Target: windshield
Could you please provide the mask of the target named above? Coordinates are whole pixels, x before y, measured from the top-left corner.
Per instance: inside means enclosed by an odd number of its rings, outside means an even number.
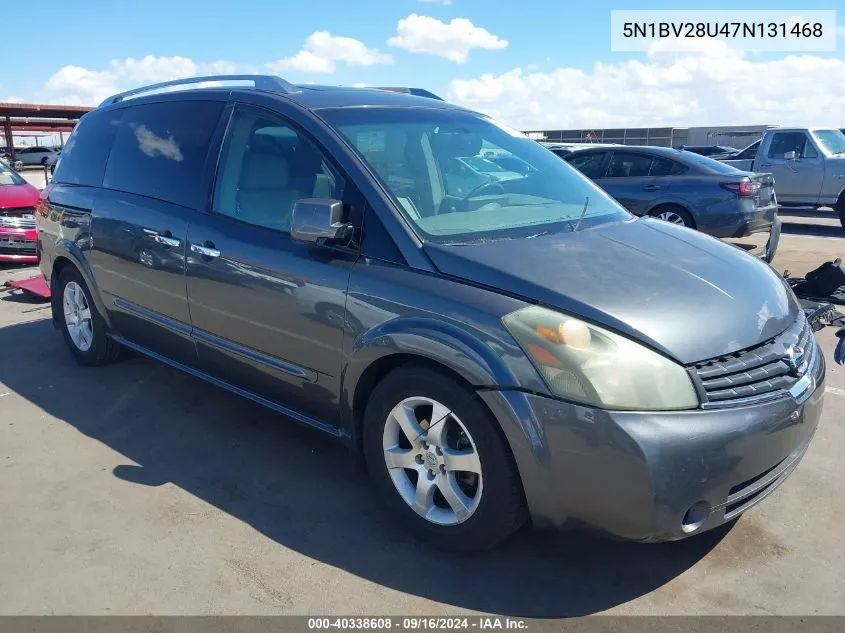
[[[814,136],[827,152],[831,154],[845,154],[845,135],[839,130],[831,129],[833,130],[817,130],[813,132]]]
[[[384,184],[423,239],[456,242],[536,235],[553,231],[583,229],[599,224],[630,219],[630,215],[611,198],[574,169],[536,142],[483,116],[463,111],[411,108],[340,108],[321,111],[321,115],[338,129],[351,143]],[[483,152],[493,152],[497,158],[514,157],[523,161],[533,169],[524,174],[509,172],[509,178],[493,177],[502,169],[483,156]]]
[[[20,185],[25,183],[24,179],[17,174],[6,162],[0,159],[0,186],[7,185]]]
[[[717,173],[726,174],[732,174],[740,171],[734,167],[711,158],[703,156],[693,152],[685,151],[683,154],[683,158],[690,162],[697,163],[698,165]]]

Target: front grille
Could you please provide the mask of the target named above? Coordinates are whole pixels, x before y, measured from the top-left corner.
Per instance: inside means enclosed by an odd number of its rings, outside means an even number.
[[[729,406],[740,403],[778,397],[789,391],[805,373],[816,370],[813,365],[815,340],[810,326],[802,313],[794,325],[781,334],[755,347],[694,364],[691,369],[697,383],[705,406]]]
[[[34,216],[36,211],[35,207],[20,207],[18,208],[4,208],[0,209],[0,228],[31,229],[37,228]]]

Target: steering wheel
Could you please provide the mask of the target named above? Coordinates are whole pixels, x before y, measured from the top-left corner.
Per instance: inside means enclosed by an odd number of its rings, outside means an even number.
[[[499,195],[505,193],[504,187],[498,182],[486,182],[472,189],[463,199],[467,200],[481,194],[481,192],[488,190],[485,195]]]

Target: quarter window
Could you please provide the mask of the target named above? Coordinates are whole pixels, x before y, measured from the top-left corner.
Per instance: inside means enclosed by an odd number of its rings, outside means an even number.
[[[292,125],[248,109],[237,109],[233,115],[224,144],[214,197],[214,212],[251,224],[289,233],[293,203],[305,198],[318,198],[343,199],[344,181],[312,141]]]
[[[84,115],[76,126],[65,144],[56,167],[53,180],[58,183],[71,184],[98,187],[102,185],[104,172],[114,136],[122,116],[122,111],[93,111]]]

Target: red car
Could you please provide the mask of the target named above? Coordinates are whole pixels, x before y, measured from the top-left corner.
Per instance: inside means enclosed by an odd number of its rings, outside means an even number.
[[[0,160],[0,262],[33,263],[38,262],[37,237],[34,215],[39,198],[39,190],[27,182],[4,162]]]

